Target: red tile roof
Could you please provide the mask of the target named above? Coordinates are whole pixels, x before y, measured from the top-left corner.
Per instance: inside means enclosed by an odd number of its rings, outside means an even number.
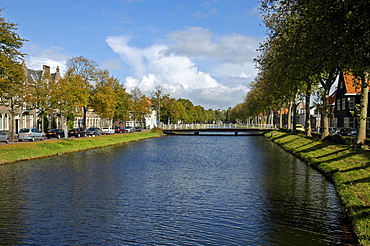
[[[344,79],[344,83],[346,87],[346,92],[349,93],[355,93],[353,94],[360,93],[361,91],[361,83],[362,85],[361,79],[356,79],[356,77],[350,74],[346,73],[343,74]]]

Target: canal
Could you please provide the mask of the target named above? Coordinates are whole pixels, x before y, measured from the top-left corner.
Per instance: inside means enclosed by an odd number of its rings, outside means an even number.
[[[301,245],[354,245],[349,226],[344,219],[333,185],[315,170],[281,149],[264,137],[206,136],[169,136],[130,143],[125,145],[103,148],[0,166],[0,241],[2,245]]]

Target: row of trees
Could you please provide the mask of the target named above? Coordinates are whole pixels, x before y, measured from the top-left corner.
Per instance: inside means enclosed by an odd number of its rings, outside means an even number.
[[[323,138],[329,135],[328,126],[328,106],[329,92],[337,76],[340,71],[349,71],[362,81],[362,94],[361,105],[357,105],[358,111],[354,113],[358,121],[358,127],[355,146],[363,145],[366,136],[367,100],[370,68],[370,23],[368,19],[368,14],[370,10],[370,1],[366,0],[280,0],[261,0],[261,7],[268,37],[260,48],[260,54],[256,59],[259,74],[251,86],[251,90],[247,95],[244,102],[233,109],[233,112],[243,113],[239,117],[245,117],[257,115],[282,108],[290,108],[289,112],[297,112],[293,109],[297,104],[299,98],[305,98],[306,109],[310,109],[311,101],[311,95],[318,92],[322,101],[322,116]],[[310,120],[307,112],[306,125],[306,134],[311,136]],[[295,126],[293,121],[293,132]],[[293,119],[297,118],[292,115]]]
[[[157,110],[160,122],[169,123],[176,123],[180,121],[184,123],[225,121],[227,116],[226,111],[216,110],[206,110],[200,106],[194,106],[191,100],[170,98],[170,94],[165,94],[163,86],[157,86],[149,96],[144,95],[138,87],[134,88],[131,92],[127,92],[125,86],[116,78],[110,75],[108,71],[99,67],[97,63],[82,56],[71,58],[67,63],[67,70],[61,78],[53,78],[49,73],[32,80],[27,80],[26,76],[27,72],[24,63],[24,55],[19,50],[27,40],[21,38],[17,33],[17,25],[7,22],[0,14],[0,105],[6,105],[13,120],[15,115],[19,113],[19,108],[36,109],[43,120],[46,116],[58,114],[62,116],[71,124],[76,117],[83,117],[82,127],[86,127],[86,114],[90,108],[102,118],[112,120],[111,124],[116,121],[124,122],[130,119],[137,121],[143,121],[144,117],[153,109]],[[15,129],[11,129],[12,134]]]

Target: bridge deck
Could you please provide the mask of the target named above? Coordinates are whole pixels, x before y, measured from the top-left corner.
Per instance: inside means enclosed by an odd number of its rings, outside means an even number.
[[[256,134],[260,135],[264,133],[269,132],[276,129],[266,128],[201,128],[199,129],[167,129],[163,130],[163,133],[170,135],[200,135],[200,133],[204,132],[208,133],[212,132],[223,133],[228,133],[233,132],[235,136],[236,135],[240,135],[238,134],[242,132],[245,133],[253,133],[248,135],[256,135]],[[203,134],[208,136],[211,135],[222,135],[220,134]],[[242,134],[242,135],[246,135],[248,134]]]

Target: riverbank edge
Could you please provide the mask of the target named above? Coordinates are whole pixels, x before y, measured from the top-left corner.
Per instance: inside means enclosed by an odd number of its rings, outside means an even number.
[[[140,133],[106,135],[90,138],[73,138],[50,141],[40,141],[29,143],[18,143],[0,146],[0,165],[12,164],[17,162],[30,160],[65,154],[88,150],[98,148],[119,145],[142,140],[159,137],[162,135],[157,132],[139,132]]]
[[[292,134],[284,132],[274,131],[264,135],[286,151],[291,153],[309,165],[315,168],[334,184],[337,194],[341,201],[343,211],[345,212],[352,225],[354,234],[355,234],[360,245],[370,245],[370,181],[369,177],[370,171],[370,151],[354,149],[348,146],[336,144],[323,140],[317,140],[301,135]]]

